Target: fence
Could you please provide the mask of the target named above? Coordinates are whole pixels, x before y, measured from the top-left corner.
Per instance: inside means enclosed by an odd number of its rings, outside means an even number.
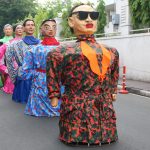
[[[140,29],[134,30],[130,30],[130,34],[134,34],[143,33],[150,33],[150,28],[146,28],[144,29]]]
[[[121,32],[113,32],[111,33],[106,33],[94,34],[95,36],[95,38],[108,37],[117,36],[121,35]],[[76,37],[69,37],[71,38],[67,38],[57,39],[61,42],[68,41],[76,40]]]
[[[106,33],[94,34],[95,36],[95,38],[109,37],[120,36],[121,34],[121,32],[112,32],[110,33]],[[150,28],[146,28],[142,29],[130,30],[129,34],[135,34],[146,33],[150,33]],[[76,37],[72,37],[68,38],[63,38],[57,39],[61,42],[66,41],[68,41],[76,40]]]

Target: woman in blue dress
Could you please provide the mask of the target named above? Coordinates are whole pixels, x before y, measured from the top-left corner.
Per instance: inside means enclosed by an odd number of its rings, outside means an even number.
[[[46,79],[46,59],[47,53],[51,51],[54,48],[59,45],[59,43],[54,37],[56,33],[56,21],[54,20],[46,20],[42,22],[41,29],[42,34],[44,38],[40,45],[36,47],[31,49],[25,53],[23,64],[19,72],[19,76],[24,79],[32,79],[32,85],[30,93],[27,104],[25,110],[25,114],[35,116],[45,116],[49,117],[58,116],[60,115],[59,111],[61,103],[61,101],[59,101],[59,105],[56,107],[52,107],[50,101],[48,97],[48,93]]]

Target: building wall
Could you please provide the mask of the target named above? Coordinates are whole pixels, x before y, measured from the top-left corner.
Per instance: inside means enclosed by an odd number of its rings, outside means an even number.
[[[129,0],[113,0],[115,1],[111,1],[111,3],[106,3],[106,7],[107,17],[108,18],[114,14],[118,14],[119,16],[119,23],[118,25],[114,25],[113,22],[108,19],[107,20],[108,23],[107,24],[105,28],[105,31],[106,33],[111,32],[121,32],[121,35],[128,35],[131,29],[130,13],[129,8]]]
[[[126,77],[129,79],[139,80],[142,81],[146,81],[150,82],[150,33],[146,33],[148,34],[141,34],[124,36],[114,37],[105,38],[97,39],[100,43],[103,43],[110,46],[117,48],[118,52],[119,50],[120,60],[120,74],[122,74],[122,67],[125,66],[126,66],[127,70]]]

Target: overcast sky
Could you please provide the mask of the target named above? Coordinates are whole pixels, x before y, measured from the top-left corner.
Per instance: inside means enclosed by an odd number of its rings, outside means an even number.
[[[82,1],[84,3],[85,1],[85,3],[89,1],[95,3],[96,5],[97,0],[72,0],[75,1]],[[111,3],[112,3],[116,0],[104,0],[106,4]],[[42,4],[43,3],[47,1],[48,0],[38,0],[38,2]]]

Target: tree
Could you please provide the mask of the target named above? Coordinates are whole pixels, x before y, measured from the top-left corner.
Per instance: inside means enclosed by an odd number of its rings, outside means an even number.
[[[62,24],[62,29],[61,34],[60,32],[61,37],[66,38],[72,37],[73,35],[71,31],[70,32],[70,28],[68,24],[68,20],[70,9],[71,11],[72,2],[73,1],[69,0],[67,2],[66,8],[63,10],[62,17],[62,21],[61,26]]]
[[[104,0],[99,0],[99,2],[97,6],[97,11],[98,11],[100,15],[99,16],[97,27],[97,33],[104,33],[104,28],[106,25],[106,16],[105,5]]]
[[[137,29],[150,27],[150,0],[129,0],[130,11],[131,13],[131,17],[133,28],[133,29]]]
[[[0,18],[0,26],[2,26],[2,27],[6,24],[8,24],[6,23],[12,24],[17,22],[17,20],[21,20],[26,17],[29,13],[30,14],[33,16],[35,15],[37,5],[34,0],[0,0],[0,9],[1,13]],[[2,30],[2,28],[0,31],[1,34]]]
[[[33,19],[34,20],[36,25],[35,36],[38,37],[39,37],[39,32],[40,26],[43,20],[50,18],[49,17],[49,10],[48,12],[46,8],[39,7],[37,13]]]
[[[49,18],[53,18],[57,17],[59,13],[62,13],[62,10],[66,7],[65,3],[67,3],[63,0],[49,0],[46,5],[48,5],[46,7],[49,12]]]

